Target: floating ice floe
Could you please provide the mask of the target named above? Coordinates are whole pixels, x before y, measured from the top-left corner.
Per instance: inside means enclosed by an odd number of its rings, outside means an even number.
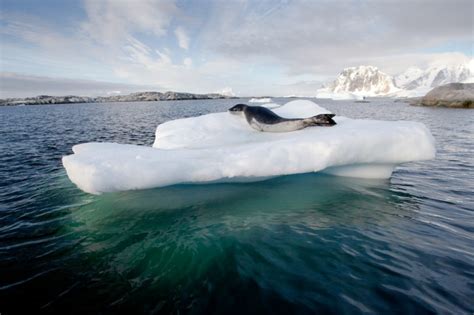
[[[360,95],[348,92],[343,92],[343,91],[335,93],[331,92],[326,89],[319,89],[316,95],[316,98],[322,99],[343,100],[362,100],[365,98],[361,95]]]
[[[358,120],[335,116],[336,127],[313,127],[286,133],[270,133],[256,131],[249,126],[243,117],[224,112],[170,121],[158,126],[153,147],[111,143],[86,143],[73,146],[74,154],[63,157],[63,164],[70,179],[83,191],[96,194],[106,192],[151,188],[183,183],[201,183],[263,180],[275,176],[313,172],[323,172],[341,176],[369,178],[389,178],[396,165],[406,162],[432,159],[435,155],[434,140],[429,130],[421,122]],[[329,112],[310,101],[296,100],[274,109],[278,115],[289,118],[306,117]]]
[[[278,103],[269,102],[271,103],[259,104],[259,106],[264,107],[271,109],[275,109],[275,108],[283,106],[280,104],[276,104]]]
[[[252,98],[248,101],[251,103],[268,103],[272,102],[272,99],[270,98]]]

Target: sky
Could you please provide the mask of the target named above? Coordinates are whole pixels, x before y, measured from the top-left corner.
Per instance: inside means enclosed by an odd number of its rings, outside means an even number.
[[[240,96],[258,96],[313,95],[322,84],[332,80],[347,66],[372,65],[389,74],[396,75],[411,67],[425,68],[432,63],[451,63],[464,62],[473,58],[474,29],[473,25],[474,1],[469,0],[329,1],[257,0],[253,1],[221,0],[214,1],[200,0],[183,1],[178,0],[0,0],[0,97],[23,97],[41,94],[58,95],[100,95],[125,94],[135,91],[177,91],[198,93],[231,92]]]

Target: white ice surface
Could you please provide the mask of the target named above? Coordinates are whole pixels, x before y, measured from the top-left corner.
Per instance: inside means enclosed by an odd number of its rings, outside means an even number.
[[[341,100],[362,100],[365,98],[361,95],[355,94],[355,93],[339,91],[341,92],[330,92],[329,90],[325,89],[319,89],[316,95],[316,98],[324,99]]]
[[[90,193],[97,193],[158,187],[182,183],[196,183],[238,181],[253,181],[281,175],[323,171],[336,175],[372,178],[389,178],[395,165],[405,162],[432,159],[435,154],[434,141],[428,129],[421,122],[357,120],[336,116],[337,125],[333,127],[312,127],[288,133],[268,133],[256,131],[249,126],[243,117],[225,112],[169,121],[157,127],[154,147],[108,143],[89,143],[73,146],[74,154],[63,157],[63,164],[70,179],[81,189]],[[296,100],[274,109],[278,115],[289,118],[306,117],[329,112],[310,101]]]
[[[270,98],[252,98],[248,101],[251,103],[269,103],[273,100]]]

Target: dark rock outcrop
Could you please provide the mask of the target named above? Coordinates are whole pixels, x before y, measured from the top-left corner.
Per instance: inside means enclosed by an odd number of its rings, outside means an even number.
[[[0,105],[6,106],[25,105],[34,105],[55,104],[80,103],[85,103],[94,102],[94,98],[89,97],[73,96],[54,96],[40,95],[35,97],[21,98],[16,98],[0,99]]]
[[[0,106],[31,105],[58,104],[87,103],[118,102],[156,101],[175,100],[189,100],[212,99],[220,99],[233,98],[227,96],[215,93],[207,94],[199,94],[176,92],[169,91],[167,92],[140,92],[127,95],[118,95],[103,97],[104,96],[94,97],[70,96],[52,96],[42,95],[34,97],[22,98],[18,98],[0,99]]]
[[[411,103],[413,105],[431,106],[440,107],[463,108],[474,108],[474,83],[452,83],[444,85],[435,88],[429,92],[422,98]]]

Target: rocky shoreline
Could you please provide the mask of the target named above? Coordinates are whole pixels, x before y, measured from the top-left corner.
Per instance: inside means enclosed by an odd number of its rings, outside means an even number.
[[[421,106],[437,107],[460,108],[474,108],[474,83],[452,83],[444,85],[435,88],[428,93],[423,97],[410,100],[410,105]]]
[[[0,106],[36,105],[57,104],[93,103],[120,102],[137,102],[156,101],[179,100],[193,100],[216,99],[223,99],[236,98],[215,93],[207,94],[198,94],[167,91],[169,92],[139,92],[126,95],[103,96],[95,97],[71,96],[54,96],[42,95],[34,97],[22,98],[14,98],[0,99]]]

